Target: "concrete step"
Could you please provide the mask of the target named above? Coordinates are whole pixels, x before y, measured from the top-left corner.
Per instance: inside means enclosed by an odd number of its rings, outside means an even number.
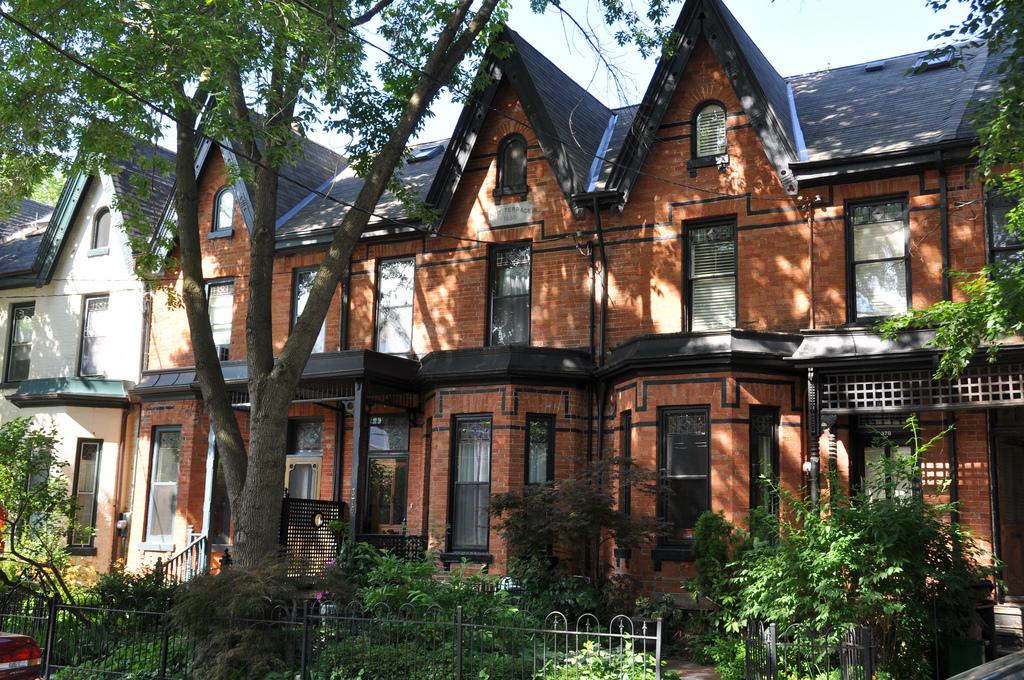
[[[1024,649],[1024,625],[1022,625],[1022,611],[1020,606],[1009,604],[996,604],[995,609],[995,624],[998,649],[998,655],[1003,656]]]

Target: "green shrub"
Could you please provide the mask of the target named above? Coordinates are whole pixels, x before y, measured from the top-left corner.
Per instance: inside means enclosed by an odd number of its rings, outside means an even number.
[[[587,641],[579,652],[567,655],[559,660],[549,661],[536,677],[546,680],[622,680],[626,678],[633,680],[653,680],[656,676],[655,657],[650,654],[636,653],[626,649],[609,651],[600,647],[592,641]],[[679,680],[680,676],[673,671],[662,669],[661,677],[667,680]]]

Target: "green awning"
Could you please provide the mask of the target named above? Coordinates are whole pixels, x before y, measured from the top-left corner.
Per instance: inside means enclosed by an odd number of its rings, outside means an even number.
[[[81,406],[99,408],[121,408],[129,404],[128,391],[129,383],[122,380],[99,378],[60,377],[56,378],[30,379],[21,381],[17,391],[5,397],[20,408],[31,408],[50,405],[59,406]]]

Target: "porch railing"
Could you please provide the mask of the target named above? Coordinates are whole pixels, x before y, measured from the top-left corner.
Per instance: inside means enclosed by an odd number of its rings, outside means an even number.
[[[157,569],[162,571],[164,578],[168,578],[183,582],[187,581],[206,570],[209,566],[208,538],[205,534],[195,534],[191,525],[188,528],[189,543],[183,550],[170,558],[165,562],[161,562],[158,558]]]

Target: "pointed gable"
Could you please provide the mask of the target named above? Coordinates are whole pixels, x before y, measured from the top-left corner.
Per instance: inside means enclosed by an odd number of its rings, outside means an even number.
[[[788,193],[796,194],[797,186],[789,166],[801,159],[801,133],[789,86],[766,59],[721,0],[686,0],[672,35],[677,36],[670,55],[661,59],[628,133],[616,155],[614,166],[607,174],[606,189],[622,192],[623,202],[627,199],[675,93],[681,76],[700,38],[707,41],[724,70],[780,182]]]

